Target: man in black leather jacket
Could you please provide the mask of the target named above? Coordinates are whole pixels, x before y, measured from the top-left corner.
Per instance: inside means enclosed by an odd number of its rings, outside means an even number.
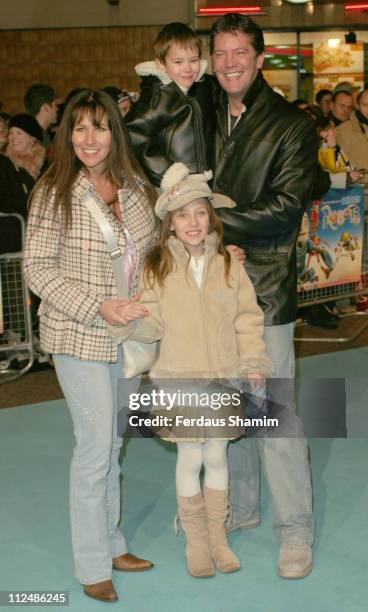
[[[265,339],[267,352],[273,363],[275,380],[269,382],[279,404],[283,405],[288,416],[282,428],[268,436],[258,437],[252,440],[243,439],[230,445],[229,454],[230,478],[230,500],[233,512],[229,530],[254,527],[260,523],[259,490],[259,457],[263,465],[271,494],[274,530],[281,543],[278,572],[284,578],[302,578],[312,570],[311,547],[314,535],[311,483],[306,440],[292,400],[295,362],[293,344],[293,335],[297,304],[296,281],[296,256],[295,245],[303,213],[311,195],[317,161],[317,140],[312,122],[305,114],[273,91],[265,81],[260,70],[264,59],[263,31],[249,17],[233,13],[221,18],[213,25],[211,33],[211,50],[214,70],[221,88],[218,93],[218,157],[213,189],[231,197],[236,203],[236,209],[219,211],[224,227],[226,241],[244,248],[246,255],[246,269],[253,283],[265,317]]]

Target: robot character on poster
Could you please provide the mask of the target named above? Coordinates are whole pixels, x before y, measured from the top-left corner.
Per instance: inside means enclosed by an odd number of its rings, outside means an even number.
[[[358,185],[347,189],[330,189],[320,202],[315,200],[304,215],[297,243],[297,259],[298,287],[299,291],[360,281],[361,277],[364,228],[364,192],[363,187]]]

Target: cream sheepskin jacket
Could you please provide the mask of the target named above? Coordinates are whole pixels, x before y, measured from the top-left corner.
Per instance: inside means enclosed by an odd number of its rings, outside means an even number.
[[[205,239],[205,264],[201,287],[196,282],[188,266],[188,254],[181,242],[174,237],[169,238],[168,244],[176,265],[174,271],[167,276],[163,289],[155,282],[152,289],[141,282],[139,290],[141,294],[140,303],[147,307],[150,315],[127,326],[109,326],[110,333],[117,342],[128,337],[147,343],[160,340],[159,357],[150,373],[153,378],[211,378],[216,377],[239,378],[255,372],[268,376],[271,372],[271,364],[266,354],[263,338],[263,314],[257,302],[253,286],[241,263],[232,258],[229,287],[226,282],[224,274],[224,259],[217,251],[217,235],[213,232]]]

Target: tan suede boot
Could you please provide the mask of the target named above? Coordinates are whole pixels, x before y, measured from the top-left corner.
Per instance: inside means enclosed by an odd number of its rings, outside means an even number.
[[[227,573],[238,571],[241,566],[239,561],[228,545],[226,529],[225,525],[228,513],[228,490],[217,490],[205,487],[204,490],[204,497],[211,555],[217,569],[222,572]]]
[[[181,525],[185,534],[186,541],[185,554],[189,573],[195,577],[209,577],[215,575],[215,570],[209,549],[208,532],[206,522],[205,510],[202,493],[199,493],[193,496],[185,497],[177,495],[178,511]]]

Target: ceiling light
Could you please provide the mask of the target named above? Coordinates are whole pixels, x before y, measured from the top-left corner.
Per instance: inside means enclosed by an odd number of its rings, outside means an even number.
[[[366,3],[356,3],[354,4],[345,4],[344,8],[348,11],[351,10],[364,10],[368,9],[368,4]]]
[[[328,39],[328,47],[333,48],[335,48],[339,46],[340,44],[340,39],[338,38],[330,38],[332,39]]]
[[[197,13],[198,16],[219,15],[230,13],[236,13],[259,14],[265,14],[261,6],[257,5],[251,6],[236,6],[228,7],[230,6],[222,7],[212,7],[198,8]]]

